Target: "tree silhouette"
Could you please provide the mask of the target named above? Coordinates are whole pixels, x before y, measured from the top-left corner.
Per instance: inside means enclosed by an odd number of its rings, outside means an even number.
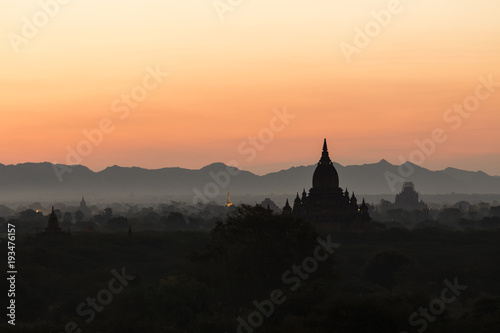
[[[127,218],[122,216],[118,216],[120,217],[113,217],[106,221],[105,225],[107,229],[112,230],[127,230],[129,227],[129,222]]]
[[[105,220],[109,220],[113,215],[112,208],[106,207],[108,208],[105,208],[103,212],[103,216]]]
[[[82,222],[85,217],[84,213],[80,210],[79,210],[75,212],[75,218],[76,222]]]
[[[376,253],[367,263],[364,270],[364,277],[370,281],[378,284],[388,289],[392,288],[396,282],[394,275],[395,273],[411,263],[411,259],[405,255],[397,251],[391,250]]]
[[[318,244],[316,240],[317,235],[310,224],[292,215],[277,215],[263,207],[257,206],[241,205],[223,222],[218,222],[212,232],[212,241],[208,249],[200,255],[193,256],[193,260],[206,266],[203,275],[211,277],[213,282],[220,287],[220,292],[230,299],[234,300],[255,297],[259,293],[274,285],[282,284],[282,275],[293,263],[301,263],[306,257],[311,256],[313,250]]]
[[[19,214],[19,219],[22,221],[40,221],[44,219],[44,217],[42,213],[41,212],[37,212],[32,209],[28,209],[21,211]]]
[[[464,216],[460,209],[454,208],[444,208],[439,214],[438,219],[444,222],[453,222],[457,221]]]
[[[63,215],[60,209],[55,209],[54,212],[56,216],[59,221],[61,220]]]
[[[68,224],[68,223],[72,223],[73,217],[71,212],[65,212],[63,216],[63,223]]]

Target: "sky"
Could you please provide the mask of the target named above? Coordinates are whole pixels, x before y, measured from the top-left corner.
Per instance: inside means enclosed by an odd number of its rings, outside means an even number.
[[[320,157],[323,138],[327,138],[331,159],[343,165],[375,163],[384,159],[396,165],[408,160],[434,171],[452,167],[500,175],[500,19],[500,2],[495,0],[365,0],[220,0],[140,0],[45,0],[33,1],[1,0],[0,5],[0,163],[46,162],[84,165],[96,171],[114,165],[150,168],[177,167],[196,169],[214,162],[221,162],[260,174],[318,162]]]

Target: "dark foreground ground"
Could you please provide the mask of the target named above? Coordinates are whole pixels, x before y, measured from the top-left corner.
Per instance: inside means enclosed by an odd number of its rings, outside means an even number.
[[[430,332],[500,332],[500,231],[448,231],[433,229],[406,230],[402,229],[373,230],[363,233],[338,232],[320,237],[299,221],[266,215],[263,211],[246,211],[211,232],[178,232],[119,234],[74,234],[68,239],[51,239],[28,240],[18,237],[16,247],[17,274],[15,290],[16,308],[16,326],[7,325],[6,302],[0,332],[288,332]],[[3,295],[10,287],[4,278],[0,284]],[[2,240],[2,257],[6,259],[6,243]]]

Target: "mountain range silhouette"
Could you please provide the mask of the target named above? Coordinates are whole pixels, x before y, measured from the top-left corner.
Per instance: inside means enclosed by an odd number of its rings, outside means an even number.
[[[14,165],[0,165],[0,200],[6,201],[55,200],[77,200],[82,194],[102,197],[123,198],[138,196],[194,196],[193,188],[205,193],[204,187],[210,183],[216,184],[213,175],[219,175],[221,185],[217,185],[219,195],[224,196],[230,191],[232,195],[281,194],[295,194],[299,188],[309,190],[316,165],[292,167],[288,169],[263,175],[258,175],[241,169],[238,174],[230,177],[228,183],[223,176],[229,167],[222,163],[214,163],[197,170],[176,167],[157,169],[147,169],[136,167],[111,166],[97,173],[82,165],[57,167],[70,168],[71,172],[65,172],[59,180],[52,163],[44,163],[26,163]],[[414,181],[417,191],[423,194],[445,194],[449,193],[480,194],[500,194],[500,177],[489,175],[481,171],[475,172],[451,168],[434,171],[407,162],[406,167],[413,167],[414,171],[405,181]],[[387,172],[398,176],[398,167],[382,159],[379,163],[344,166],[334,163],[339,175],[341,187],[357,194],[386,194],[393,193],[386,179]],[[394,185],[398,193],[403,183],[398,183]]]

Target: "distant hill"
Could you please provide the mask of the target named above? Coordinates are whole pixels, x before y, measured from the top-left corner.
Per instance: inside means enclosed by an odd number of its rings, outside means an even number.
[[[10,202],[17,201],[78,200],[83,194],[109,200],[131,200],[135,197],[148,196],[152,198],[177,196],[192,197],[197,193],[199,197],[203,195],[208,199],[219,198],[230,192],[235,195],[292,194],[310,188],[315,165],[293,167],[289,169],[260,176],[247,171],[243,171],[229,167],[221,163],[214,163],[197,170],[178,168],[167,168],[151,170],[135,167],[125,167],[113,166],[99,172],[95,172],[81,165],[73,166],[58,165],[57,167],[50,163],[26,163],[15,165],[0,165],[0,200]],[[398,193],[404,180],[414,182],[417,191],[423,194],[471,193],[491,194],[500,193],[500,176],[490,176],[483,172],[473,172],[450,168],[439,171],[432,171],[407,162],[404,166],[393,165],[382,159],[379,163],[344,166],[334,163],[340,177],[340,186],[358,194],[394,194],[386,178],[394,180],[393,189]],[[406,179],[399,178],[398,168],[408,169],[413,168],[413,173]],[[59,179],[55,170],[72,172],[61,173]]]

